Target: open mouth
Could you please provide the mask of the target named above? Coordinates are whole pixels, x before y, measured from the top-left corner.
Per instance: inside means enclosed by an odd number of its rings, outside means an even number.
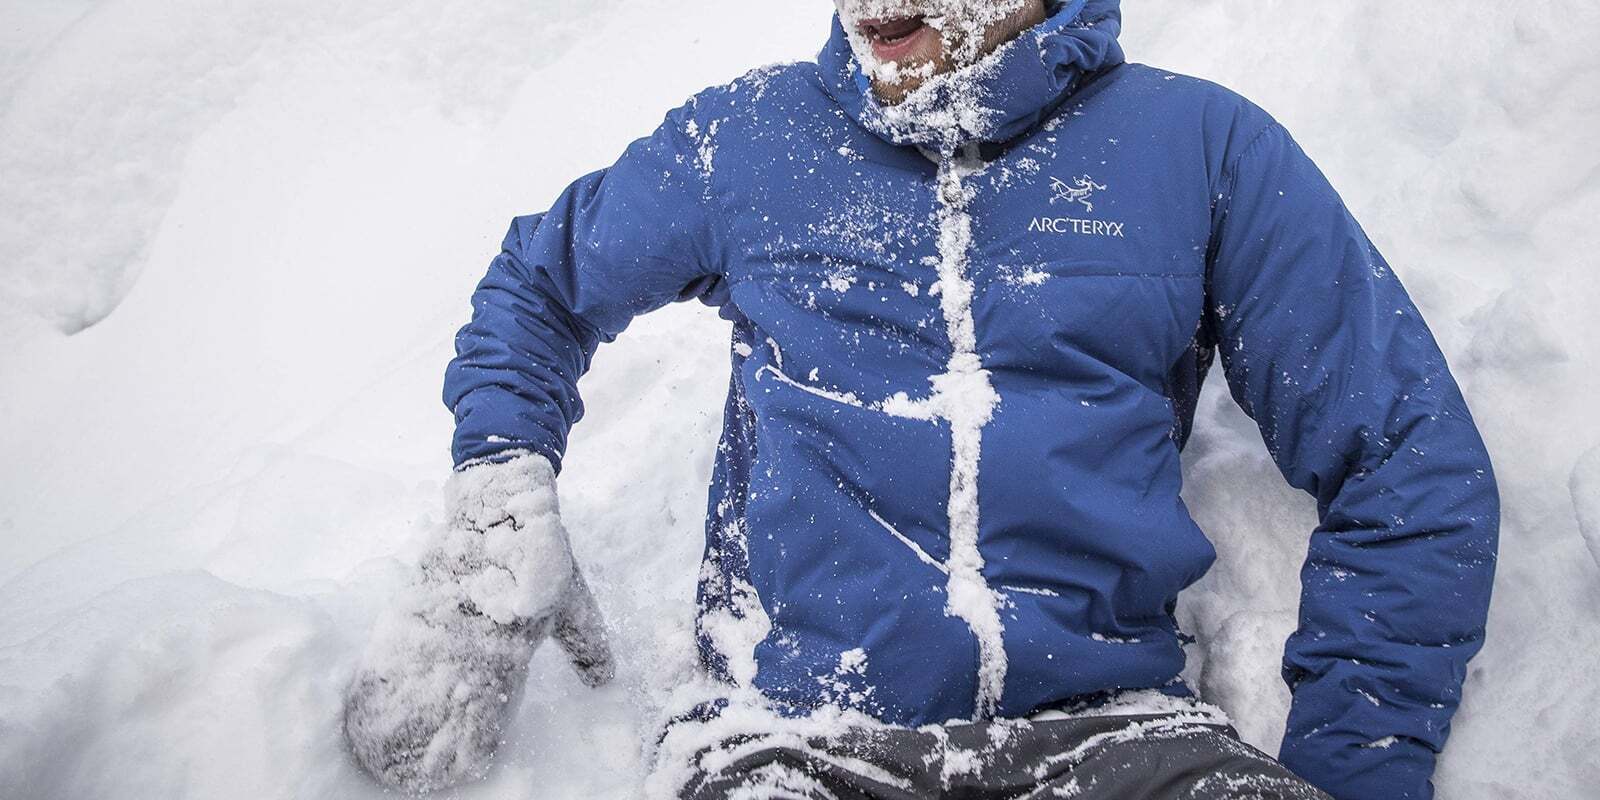
[[[890,19],[874,19],[864,20],[859,23],[860,30],[870,43],[877,58],[886,61],[896,61],[912,53],[919,45],[923,37],[933,32],[922,15]]]

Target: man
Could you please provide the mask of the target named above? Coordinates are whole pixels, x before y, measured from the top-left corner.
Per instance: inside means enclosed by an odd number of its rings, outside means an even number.
[[[1264,111],[1209,83],[1123,61],[1118,0],[840,0],[832,38],[816,62],[760,71],[698,95],[609,169],[578,180],[546,214],[517,219],[475,297],[445,389],[457,417],[452,524],[352,686],[345,729],[360,762],[387,784],[422,792],[483,772],[536,644],[551,632],[593,684],[607,679],[610,657],[559,521],[553,485],[569,428],[582,413],[575,385],[596,349],[644,311],[693,297],[714,305],[733,323],[733,375],[711,497],[699,625],[702,659],[724,693],[668,727],[659,789],[685,797],[1250,797],[1423,798],[1483,631],[1497,544],[1498,499],[1487,455],[1441,353],[1401,285],[1305,154]],[[1248,747],[1184,685],[1175,597],[1207,571],[1215,553],[1180,501],[1180,453],[1213,355],[1290,483],[1316,496],[1321,516],[1304,570],[1300,627],[1288,642],[1283,672],[1294,697],[1279,763]]]

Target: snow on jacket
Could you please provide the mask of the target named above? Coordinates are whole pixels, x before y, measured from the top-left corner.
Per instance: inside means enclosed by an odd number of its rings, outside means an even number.
[[[1298,630],[1288,642],[1283,672],[1294,694],[1282,760],[1338,797],[1426,798],[1470,658],[1481,644],[1496,552],[1499,501],[1485,449],[1436,343],[1400,283],[1308,157],[1268,114],[1218,86],[1122,60],[1117,0],[1077,0],[980,65],[931,89],[931,106],[884,109],[870,96],[839,23],[817,62],[760,70],[696,96],[609,168],[577,180],[546,213],[517,219],[477,293],[445,389],[457,419],[456,462],[533,449],[558,462],[582,408],[576,386],[598,344],[615,338],[635,316],[677,300],[703,299],[733,322],[732,379],[711,497],[699,627],[707,667],[791,710],[842,704],[898,725],[1026,714],[1096,692],[1134,687],[1183,692],[1175,597],[1207,571],[1215,552],[1180,501],[1180,458],[1203,377],[1217,354],[1236,400],[1254,417],[1287,481],[1317,497],[1322,523],[1311,537]]]

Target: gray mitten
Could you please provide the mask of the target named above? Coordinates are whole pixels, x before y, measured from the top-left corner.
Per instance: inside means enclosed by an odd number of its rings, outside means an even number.
[[[479,464],[453,474],[447,486],[451,522],[422,558],[418,575],[377,629],[346,696],[344,733],[357,761],[383,785],[419,795],[484,775],[501,739],[505,718],[521,694],[531,656],[547,635],[553,635],[571,659],[584,683],[597,687],[612,678],[613,664],[599,610],[571,555],[567,534],[560,521],[553,468],[544,457],[528,454],[504,462]]]

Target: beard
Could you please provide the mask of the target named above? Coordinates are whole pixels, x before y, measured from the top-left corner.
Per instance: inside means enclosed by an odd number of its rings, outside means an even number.
[[[854,54],[882,103],[897,104],[933,77],[972,66],[1024,28],[1043,18],[1043,3],[1038,0],[834,0]],[[935,35],[907,54],[887,59],[879,55],[887,47],[875,28],[865,23],[917,20]]]

